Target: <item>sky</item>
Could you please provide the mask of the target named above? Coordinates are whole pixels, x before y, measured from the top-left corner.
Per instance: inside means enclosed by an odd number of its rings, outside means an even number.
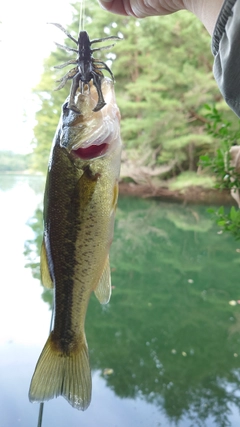
[[[15,0],[11,1],[3,0],[0,3],[0,95],[1,99],[0,104],[0,150],[9,150],[19,153],[28,153],[32,151],[31,142],[33,135],[33,129],[35,117],[35,113],[38,107],[36,101],[33,96],[31,90],[39,82],[43,69],[43,61],[55,47],[54,41],[62,43],[65,35],[55,27],[47,24],[47,22],[55,22],[59,23],[65,27],[71,23],[72,11],[70,0],[42,0],[38,1],[34,0]]]

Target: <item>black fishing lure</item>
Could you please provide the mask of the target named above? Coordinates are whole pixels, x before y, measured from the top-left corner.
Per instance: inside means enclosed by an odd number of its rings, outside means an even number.
[[[108,40],[119,40],[120,38],[116,36],[112,36],[90,40],[87,31],[80,31],[78,40],[71,36],[69,32],[63,28],[60,24],[52,23],[54,25],[64,32],[69,38],[77,44],[78,49],[76,49],[61,45],[57,43],[56,44],[59,48],[79,54],[76,60],[70,60],[60,65],[53,67],[59,69],[60,69],[71,64],[77,64],[77,66],[70,70],[64,77],[57,81],[62,83],[54,90],[58,90],[64,87],[68,80],[72,79],[68,108],[81,115],[81,111],[77,107],[74,100],[78,87],[83,94],[84,86],[87,84],[90,89],[89,82],[92,80],[96,88],[98,95],[98,100],[97,104],[93,110],[95,112],[101,110],[106,104],[102,93],[101,82],[104,76],[101,70],[105,70],[108,71],[114,81],[114,77],[110,69],[103,61],[93,58],[93,52],[109,48],[115,45],[114,44],[98,48],[91,49],[92,44]]]

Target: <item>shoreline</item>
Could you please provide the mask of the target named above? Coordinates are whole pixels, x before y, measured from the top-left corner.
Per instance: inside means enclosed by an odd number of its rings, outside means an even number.
[[[159,199],[163,201],[169,201],[177,203],[192,204],[196,204],[209,205],[209,207],[212,205],[236,205],[236,203],[230,194],[230,191],[226,190],[211,189],[207,189],[203,187],[197,186],[193,186],[180,190],[171,190],[167,187],[154,187],[148,184],[138,184],[122,182],[120,180],[119,187],[119,194],[121,195],[137,197],[144,198]]]

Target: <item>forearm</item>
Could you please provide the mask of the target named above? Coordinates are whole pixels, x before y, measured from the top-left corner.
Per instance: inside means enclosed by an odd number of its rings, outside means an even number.
[[[212,35],[218,17],[221,9],[224,2],[224,0],[183,0],[184,8],[185,9],[193,13],[203,24],[209,33]]]

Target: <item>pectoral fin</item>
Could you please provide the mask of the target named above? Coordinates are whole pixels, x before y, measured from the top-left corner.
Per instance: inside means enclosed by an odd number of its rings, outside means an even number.
[[[41,263],[40,261],[41,278],[42,284],[47,288],[53,288],[53,283],[50,274],[48,265],[46,249],[44,241],[42,242],[41,253]]]
[[[109,256],[108,256],[106,261],[102,275],[98,284],[94,292],[96,296],[101,304],[106,304],[109,302],[111,295],[111,277],[109,260]]]

